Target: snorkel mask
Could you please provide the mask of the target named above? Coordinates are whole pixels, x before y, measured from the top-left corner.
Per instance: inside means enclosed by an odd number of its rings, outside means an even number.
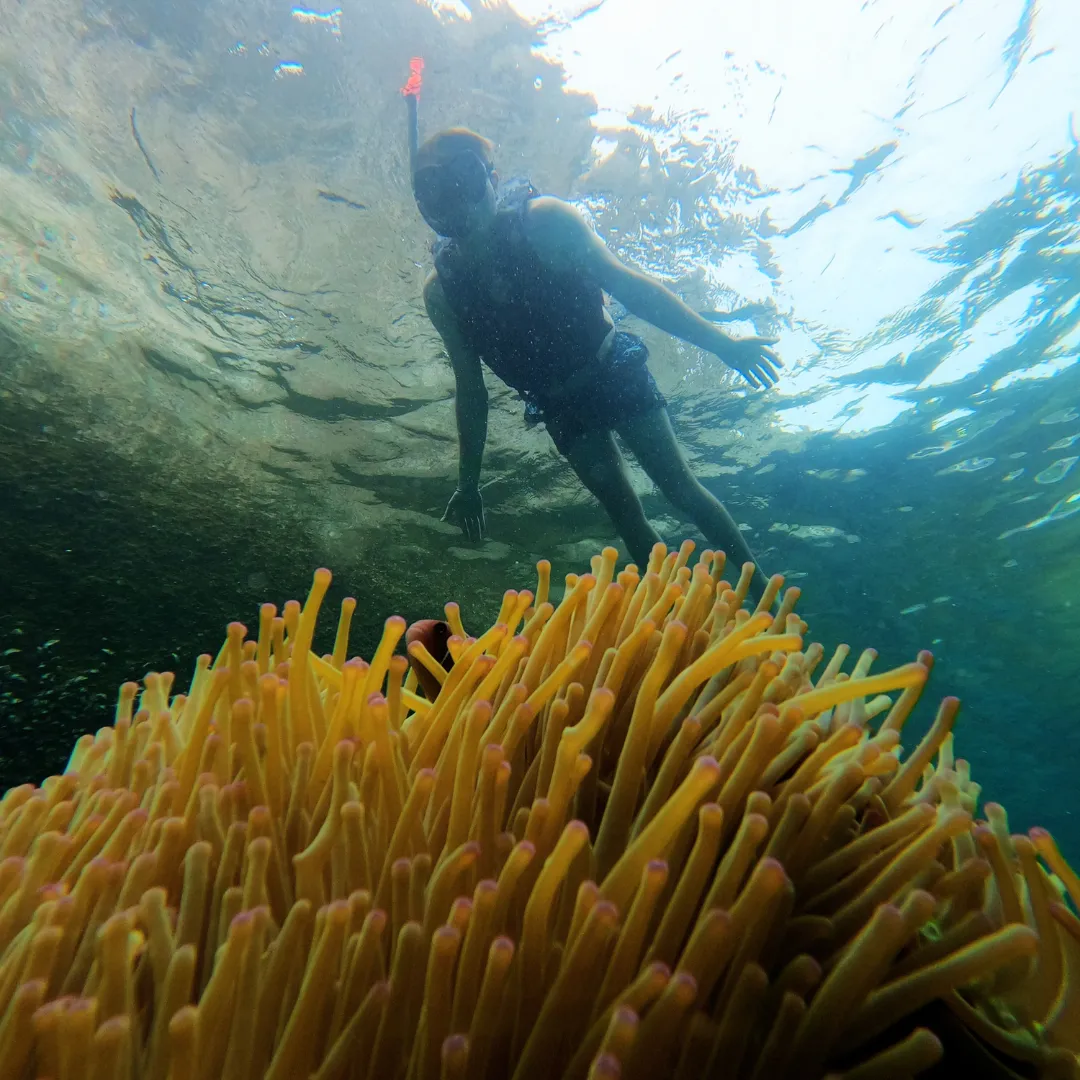
[[[446,161],[425,166],[413,173],[413,191],[420,214],[435,232],[444,237],[459,237],[465,230],[471,210],[485,198],[492,170],[473,150],[464,149]]]
[[[484,199],[493,169],[472,150],[464,149],[449,159],[417,169],[416,165],[419,143],[418,101],[422,85],[423,59],[417,57],[410,59],[410,76],[401,90],[408,107],[408,130],[411,172],[414,196],[421,215],[434,231],[444,237],[462,236],[466,228],[470,211]]]

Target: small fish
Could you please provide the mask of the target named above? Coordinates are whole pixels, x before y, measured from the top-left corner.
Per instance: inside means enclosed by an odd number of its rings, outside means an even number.
[[[368,210],[366,205],[349,199],[338,194],[320,189],[317,193],[319,197],[329,202],[338,203],[342,204],[356,210]]]
[[[142,139],[137,127],[136,120],[136,109],[133,105],[130,112],[130,124],[132,133],[136,143],[155,179],[160,183],[161,177]]]
[[[919,603],[900,610],[899,615],[906,615],[916,613],[926,609],[927,605],[924,603]]]

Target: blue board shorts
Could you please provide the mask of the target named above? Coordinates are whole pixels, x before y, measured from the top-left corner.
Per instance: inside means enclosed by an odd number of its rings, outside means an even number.
[[[666,402],[647,366],[648,348],[640,338],[628,332],[617,331],[607,356],[598,364],[595,376],[591,382],[565,402],[544,403],[531,396],[526,396],[525,420],[528,427],[543,422],[557,449],[564,454],[583,436],[591,432],[617,429],[623,421],[666,407]]]

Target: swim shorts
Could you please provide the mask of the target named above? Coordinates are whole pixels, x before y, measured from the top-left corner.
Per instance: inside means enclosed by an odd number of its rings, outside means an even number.
[[[564,455],[582,435],[599,430],[615,430],[625,420],[665,407],[666,402],[647,366],[648,348],[640,338],[630,333],[617,330],[610,350],[601,364],[592,383],[576,393],[568,401],[545,405],[530,397],[526,398],[525,420],[529,426],[544,423],[557,449]]]

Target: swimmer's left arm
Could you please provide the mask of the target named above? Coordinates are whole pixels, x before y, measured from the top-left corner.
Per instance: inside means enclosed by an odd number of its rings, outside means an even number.
[[[555,197],[541,196],[531,201],[525,220],[526,235],[539,257],[554,268],[577,269],[586,273],[633,314],[670,334],[710,352],[742,374],[752,385],[768,387],[776,382],[775,369],[781,365],[770,347],[776,339],[766,338],[733,339],[714,324],[702,318],[659,281],[623,263],[615,256],[574,207]]]

